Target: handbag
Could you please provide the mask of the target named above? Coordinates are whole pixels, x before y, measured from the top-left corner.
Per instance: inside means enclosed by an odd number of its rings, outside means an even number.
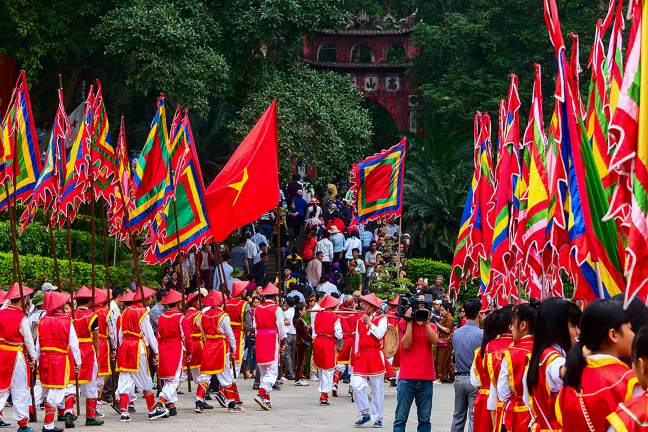
[[[449,343],[448,340],[440,338],[439,337],[436,344],[437,348],[443,348],[448,347]]]

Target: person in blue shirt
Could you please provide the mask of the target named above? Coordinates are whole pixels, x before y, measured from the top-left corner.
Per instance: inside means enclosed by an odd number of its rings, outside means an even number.
[[[303,198],[304,190],[297,190],[297,196],[294,198],[290,207],[290,216],[291,228],[292,228],[294,237],[298,237],[301,232],[301,228],[303,224],[305,219],[306,209],[308,205],[307,201]]]

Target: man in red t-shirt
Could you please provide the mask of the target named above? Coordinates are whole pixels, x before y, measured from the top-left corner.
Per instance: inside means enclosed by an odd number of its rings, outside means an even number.
[[[400,367],[397,391],[397,403],[393,428],[393,432],[404,432],[412,403],[416,399],[418,422],[418,431],[422,432],[431,430],[430,418],[431,414],[433,390],[433,383],[436,377],[435,373],[432,347],[437,341],[438,336],[436,326],[428,321],[412,321],[413,312],[411,308],[406,311],[404,318],[399,324],[402,336],[400,346]],[[420,299],[425,298],[421,294]]]

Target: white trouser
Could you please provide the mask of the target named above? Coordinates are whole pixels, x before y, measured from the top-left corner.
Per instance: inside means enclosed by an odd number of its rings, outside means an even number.
[[[180,377],[182,370],[182,362],[180,362],[177,369],[174,377],[170,379],[162,379],[162,388],[159,396],[164,399],[169,403],[176,403],[178,400],[177,390],[180,382]]]
[[[274,360],[270,363],[262,365],[260,363],[258,366],[260,374],[260,388],[263,388],[268,394],[271,393],[273,386],[277,380],[278,376],[279,356],[279,345],[278,343],[275,352]]]
[[[326,369],[328,370],[319,369],[319,393],[328,393],[332,390],[333,384],[333,378],[335,369]]]
[[[119,376],[117,392],[119,394],[126,394],[133,395],[136,387],[146,392],[152,392],[153,383],[148,368],[148,364],[146,352],[146,347],[140,347],[139,366],[139,372],[120,372]],[[144,344],[140,341],[142,345]]]
[[[221,373],[215,374],[222,388],[231,386],[234,382],[230,360],[228,355],[225,358],[225,363],[223,371]],[[200,373],[195,379],[197,383],[204,383],[209,384],[212,375],[208,374],[204,374]],[[227,404],[232,400],[226,397],[225,399]],[[192,370],[192,375],[194,370],[197,371],[199,370],[197,369]]]
[[[344,372],[348,366],[350,369],[350,365],[346,364],[336,364],[335,369],[335,371],[340,371],[338,372],[344,373]]]
[[[382,375],[366,377],[367,376],[352,375],[350,383],[353,390],[354,401],[359,414],[362,415],[370,414],[371,418],[373,422],[383,419],[384,411],[384,375]],[[368,388],[371,387],[372,396],[371,407],[369,406],[368,395]]]
[[[240,375],[242,365],[242,361],[238,361],[240,362],[235,362],[236,375],[237,379]]]
[[[47,389],[43,388],[41,384],[40,379],[37,378],[35,381],[33,388],[34,388],[34,393],[35,403],[37,406],[41,405],[43,401],[44,401],[47,394]]]
[[[19,353],[16,358],[10,389],[0,392],[0,414],[5,407],[8,398],[11,393],[13,405],[13,416],[16,421],[29,417],[29,407],[31,403],[27,377],[27,367],[25,361],[24,356]]]
[[[75,395],[76,391],[75,385],[70,383],[64,388],[48,388],[46,400],[47,404],[58,407],[62,404],[67,396],[71,395]]]
[[[97,375],[98,371],[96,359],[95,357],[91,379],[89,383],[81,384],[79,385],[80,395],[88,399],[96,399],[98,396]]]

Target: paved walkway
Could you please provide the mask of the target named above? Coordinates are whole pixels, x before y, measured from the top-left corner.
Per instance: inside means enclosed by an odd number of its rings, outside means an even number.
[[[229,432],[258,431],[306,432],[355,430],[353,424],[358,418],[354,405],[346,395],[347,385],[341,384],[341,393],[345,397],[332,398],[330,406],[321,407],[318,400],[317,383],[312,381],[310,387],[295,387],[292,382],[287,382],[280,391],[273,392],[272,397],[273,409],[269,412],[261,410],[252,400],[255,393],[252,389],[252,380],[241,380],[238,384],[248,411],[241,414],[230,414],[224,409],[217,407],[202,414],[196,414],[193,410],[193,394],[186,393],[180,396],[178,416],[172,418],[148,421],[146,416],[144,403],[140,393],[136,405],[138,413],[132,415],[132,423],[120,423],[116,414],[108,405],[99,406],[99,410],[106,415],[104,427],[92,428],[95,432],[108,431],[164,432],[169,431],[191,432],[196,431],[225,431]],[[432,418],[432,431],[449,432],[452,418],[453,402],[453,388],[451,384],[435,385]],[[391,431],[393,422],[396,400],[395,388],[386,387],[384,430]],[[407,431],[416,431],[416,410],[413,405],[407,427]],[[85,419],[82,415],[77,421],[77,429],[90,430],[84,424]],[[5,411],[7,421],[12,421],[11,407]],[[34,431],[40,431],[42,424],[31,424]],[[181,385],[181,391],[187,391],[187,383]],[[41,423],[44,412],[40,411],[38,416]],[[219,406],[215,401],[210,401],[212,405]],[[82,414],[86,411],[82,405]]]

